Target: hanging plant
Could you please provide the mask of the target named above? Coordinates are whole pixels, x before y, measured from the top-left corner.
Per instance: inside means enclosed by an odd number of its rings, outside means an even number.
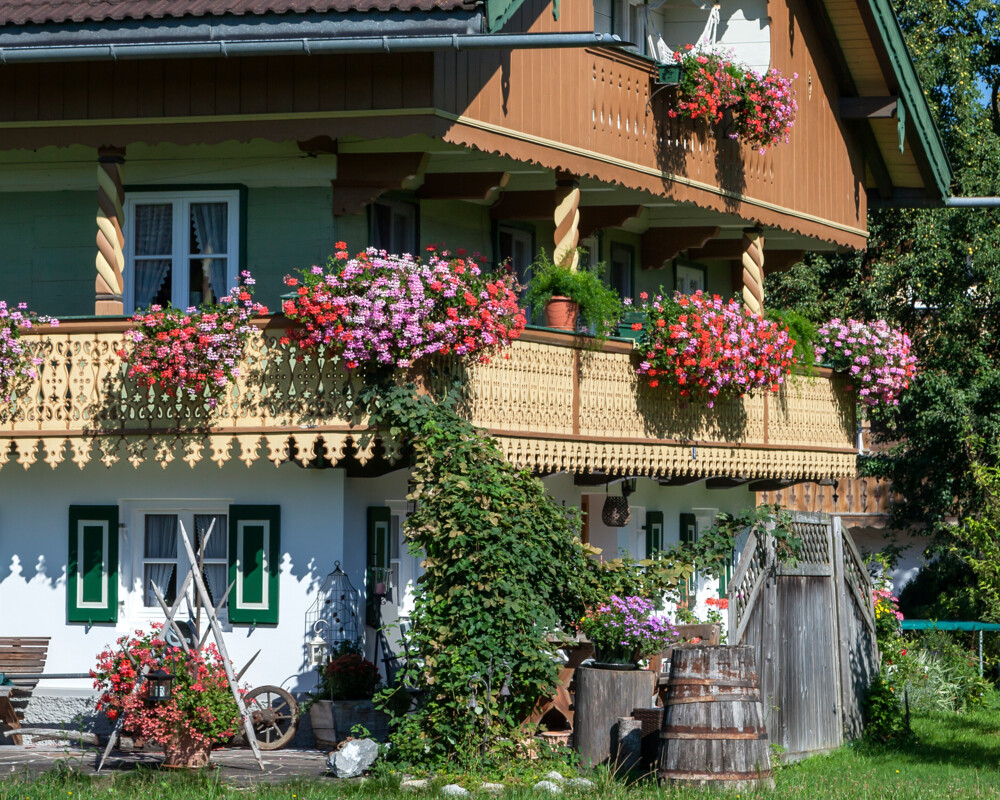
[[[292,330],[283,342],[294,341],[302,351],[324,346],[339,354],[348,370],[369,364],[407,368],[424,356],[435,354],[475,355],[486,362],[494,352],[509,345],[525,329],[525,311],[519,306],[513,277],[483,275],[474,257],[469,259],[461,249],[454,255],[428,246],[429,257],[426,263],[408,254],[396,255],[370,248],[351,259],[341,241],[326,268],[317,266],[285,278],[285,283],[297,292],[282,304],[285,315],[303,326]]]
[[[185,310],[157,305],[136,313],[131,319],[132,327],[125,332],[125,339],[132,347],[120,350],[118,355],[129,362],[128,377],[138,377],[141,386],[160,386],[167,395],[199,400],[206,396],[209,407],[215,407],[219,399],[240,376],[246,346],[255,330],[251,318],[268,314],[268,308],[253,301],[254,280],[247,270],[241,273],[241,283],[217,303],[191,307]]]
[[[752,312],[735,299],[724,301],[717,295],[709,296],[700,291],[690,296],[675,293],[672,299],[657,295],[651,301],[646,293],[642,293],[639,309],[646,314],[646,323],[634,323],[633,329],[642,333],[639,349],[642,354],[638,372],[653,389],[662,384],[679,386],[681,395],[705,399],[710,409],[719,396],[741,396],[766,387],[776,391],[795,362],[793,352],[794,340],[790,339],[787,329]]]
[[[28,312],[26,303],[20,303],[12,310],[5,301],[0,301],[0,420],[7,420],[10,415],[10,409],[18,391],[25,382],[36,379],[38,375],[37,367],[43,362],[32,347],[22,337],[24,331],[31,329],[33,324],[46,324],[57,326],[60,321],[51,317],[39,317]]]
[[[818,329],[819,344],[815,349],[816,356],[830,363],[834,369],[848,374],[856,384],[858,400],[865,406],[898,405],[900,394],[906,389],[916,374],[916,358],[911,352],[911,340],[905,333],[882,320],[869,323],[852,319],[842,320],[835,317]]]
[[[798,110],[791,81],[774,68],[759,76],[749,65],[739,63],[725,53],[697,50],[690,43],[685,50],[674,54],[681,67],[677,107],[668,111],[670,117],[688,117],[694,120],[702,119],[711,124],[721,123],[727,110],[733,115],[729,138],[737,139],[762,153],[779,142],[787,142]]]

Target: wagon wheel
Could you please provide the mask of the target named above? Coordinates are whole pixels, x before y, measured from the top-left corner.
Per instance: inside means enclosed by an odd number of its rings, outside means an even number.
[[[282,748],[290,742],[296,732],[299,714],[297,702],[290,693],[276,686],[266,685],[255,688],[243,697],[260,750],[274,750]]]

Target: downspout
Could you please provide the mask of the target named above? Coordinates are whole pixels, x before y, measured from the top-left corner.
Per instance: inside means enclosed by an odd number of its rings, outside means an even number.
[[[485,50],[542,49],[588,47],[624,47],[632,45],[613,34],[592,32],[572,33],[502,34],[461,34],[421,36],[390,36],[346,38],[292,38],[288,39],[142,42],[114,44],[41,45],[0,48],[0,63],[95,61],[100,60],[131,60],[180,57],[222,57],[318,54],[325,53],[384,53]]]
[[[1000,208],[1000,197],[949,197],[944,200],[944,208]]]

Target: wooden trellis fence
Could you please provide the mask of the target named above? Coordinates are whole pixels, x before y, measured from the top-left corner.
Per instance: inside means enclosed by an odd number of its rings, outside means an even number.
[[[755,647],[765,716],[770,741],[784,747],[787,755],[794,758],[828,750],[860,735],[862,728],[862,703],[869,684],[879,668],[870,577],[852,540],[838,518],[823,514],[795,513],[793,525],[805,544],[796,564],[778,563],[773,538],[751,534],[728,589],[730,644]]]

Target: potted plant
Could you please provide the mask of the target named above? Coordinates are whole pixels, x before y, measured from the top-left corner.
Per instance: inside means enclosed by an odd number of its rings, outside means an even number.
[[[332,749],[337,742],[349,736],[356,726],[363,727],[372,738],[384,741],[388,735],[389,715],[375,707],[373,699],[382,682],[378,669],[374,663],[364,658],[360,644],[348,641],[335,645],[327,662],[319,672],[319,684],[309,703],[310,718],[319,749]]]
[[[650,601],[636,596],[626,597],[611,595],[607,602],[588,609],[578,626],[594,646],[594,668],[636,670],[640,659],[659,653],[678,637],[677,630],[669,620],[654,613],[654,604]]]
[[[574,270],[568,264],[569,258],[563,258],[558,263],[551,261],[544,249],[532,264],[532,276],[524,299],[526,304],[545,310],[547,327],[576,332],[578,320],[593,327],[598,337],[605,337],[615,331],[617,323],[622,313],[622,302],[617,293],[603,283],[604,265],[600,264],[593,270],[584,269]]]
[[[121,636],[114,647],[107,648],[97,656],[97,668],[91,671],[95,688],[101,692],[96,708],[114,723],[122,717],[124,732],[163,745],[166,767],[193,768],[208,766],[212,746],[229,741],[239,729],[240,715],[226,676],[223,659],[213,643],[187,654],[182,649],[169,646],[160,635],[161,626],[154,624],[152,632]],[[151,692],[153,674],[159,675],[161,690],[165,680],[168,686],[165,691]],[[147,677],[137,688],[136,684],[144,670]]]

